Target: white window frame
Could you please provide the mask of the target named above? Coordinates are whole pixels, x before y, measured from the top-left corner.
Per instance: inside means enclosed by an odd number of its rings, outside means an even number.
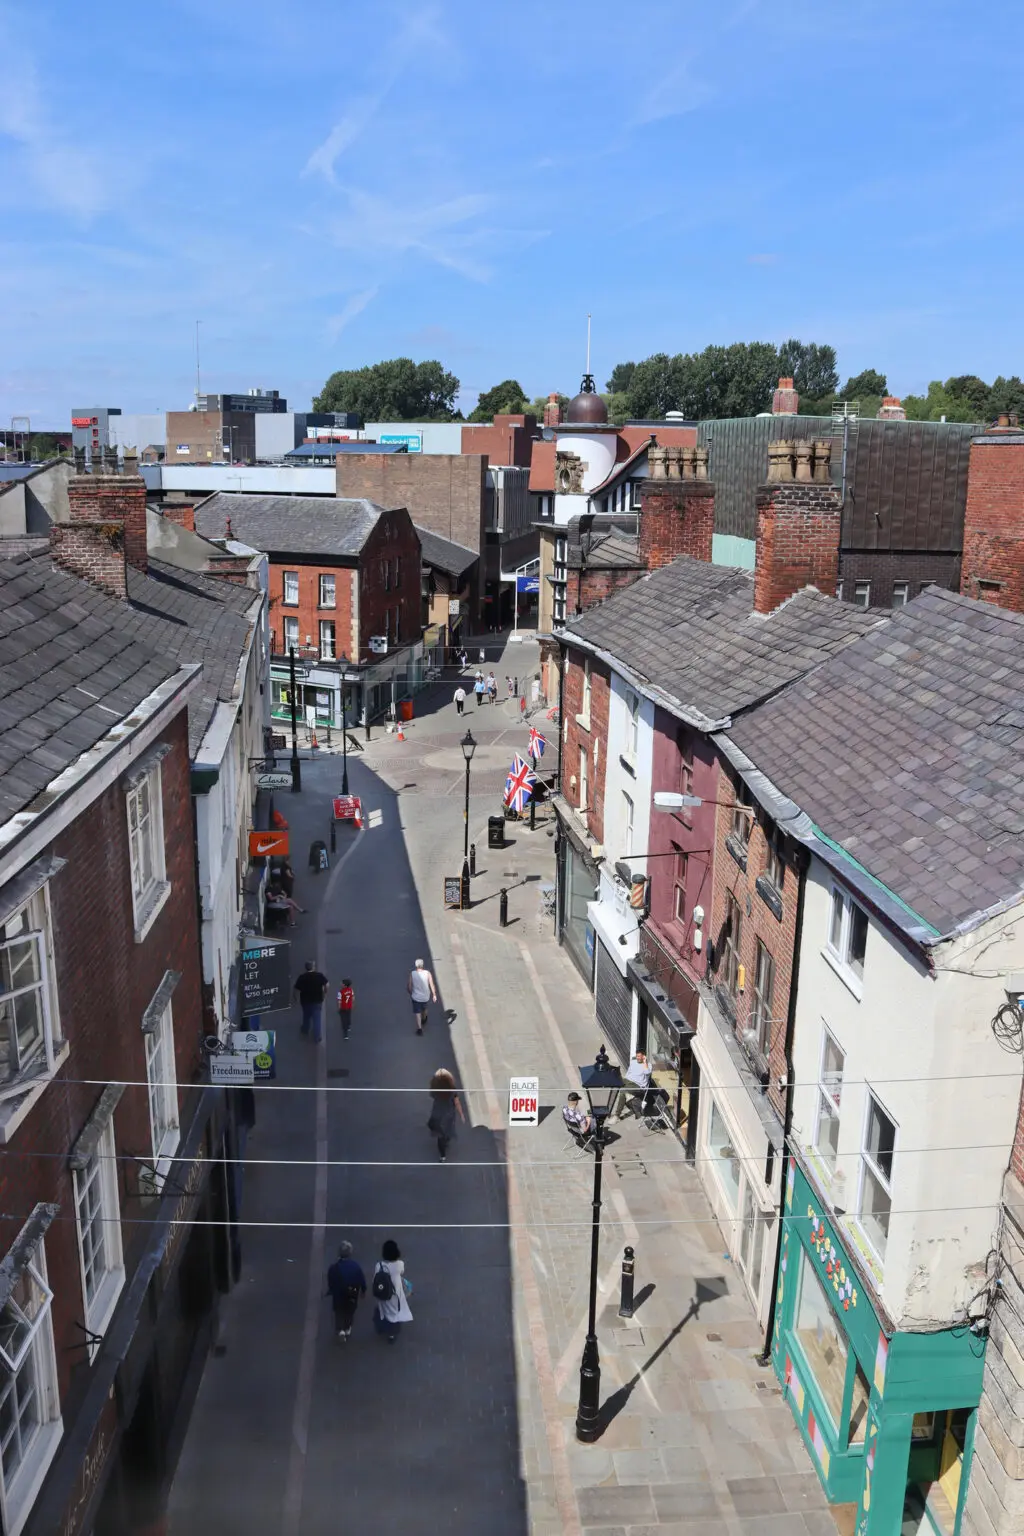
[[[899,1134],[898,1124],[875,1092],[867,1085],[864,1114],[862,1127],[856,1211],[858,1228],[878,1262],[884,1265],[888,1236],[888,1231],[881,1246],[865,1225],[863,1213],[865,1193],[868,1179],[874,1180],[888,1200],[888,1218],[892,1213],[892,1193]],[[892,1150],[891,1154],[892,1170],[887,1178],[868,1148],[868,1136],[873,1104],[892,1128]]]
[[[871,595],[871,580],[859,580],[854,582],[853,606],[866,610],[870,607]]]
[[[299,649],[299,622],[297,616],[283,616],[282,629],[284,653],[286,656],[291,648]]]
[[[632,480],[629,482],[630,496],[630,509],[636,511],[642,511],[642,481]]]
[[[91,1333],[102,1335],[112,1315],[125,1281],[113,1119],[105,1126],[92,1156],[84,1168],[73,1170],[75,1206],[85,1324]],[[96,1254],[103,1251],[103,1268],[97,1273]],[[90,1361],[100,1345],[89,1342]],[[100,1227],[98,1243],[93,1229]],[[94,1282],[90,1293],[90,1277]]]
[[[282,604],[290,607],[297,607],[299,603],[299,574],[297,570],[284,570],[282,574]]]
[[[826,943],[823,952],[826,959],[858,1000],[862,997],[870,920],[866,911],[843,887],[833,883],[831,887]],[[864,955],[859,963],[850,957],[854,925],[858,918],[864,921]]]
[[[48,1079],[59,1063],[60,1048],[57,994],[52,943],[52,926],[48,887],[43,885],[16,908],[9,916],[0,932],[6,932],[25,913],[27,928],[0,942],[0,952],[6,951],[10,945],[31,944],[35,951],[35,962],[39,980],[5,993],[0,990],[0,999],[38,991],[42,1018],[42,1036],[37,1046],[20,1062],[15,1065],[9,1077],[0,1082],[0,1100],[25,1093],[25,1077],[43,1068]],[[0,975],[0,988],[6,985]]]
[[[165,846],[162,800],[162,768],[159,760],[144,769],[138,781],[127,790],[125,810],[127,816],[135,943],[142,943],[170,894],[170,884],[166,877]],[[147,822],[151,867],[147,877],[140,861],[144,839],[140,811],[145,794],[149,807]]]
[[[581,815],[587,811],[588,771],[588,758],[586,746],[581,745],[579,749],[579,774],[577,787],[578,795],[578,810]]]
[[[165,1177],[180,1140],[180,1122],[175,1058],[172,1004],[168,1001],[153,1029],[144,1033],[146,1069],[153,1158],[156,1171],[161,1178]]]
[[[331,660],[336,659],[336,626],[334,620],[319,620],[319,654],[321,659]],[[325,646],[325,636],[328,640]]]
[[[846,1053],[827,1026],[823,1026],[819,1061],[813,1144],[814,1151],[820,1162],[834,1175],[838,1148],[839,1129],[841,1118],[842,1087],[846,1061]],[[822,1127],[826,1123],[836,1122],[836,1151],[834,1155],[826,1140],[824,1151],[822,1147]],[[830,1045],[840,1058],[840,1065],[837,1071],[826,1071],[826,1063]]]
[[[590,658],[586,656],[583,663],[583,684],[581,713],[579,717],[579,722],[589,729],[591,722],[592,684]]]
[[[766,1059],[769,1054],[775,979],[775,956],[759,936],[755,945],[753,1002],[750,1017],[750,1025],[757,1037],[757,1047]],[[763,999],[762,972],[762,957],[764,958],[769,981],[767,1003]]]
[[[48,1284],[44,1243],[41,1238],[24,1271],[42,1292],[43,1300],[30,1324],[30,1331],[12,1357],[0,1348],[0,1395],[5,1403],[12,1389],[12,1382],[33,1373],[33,1393],[39,1412],[34,1434],[13,1476],[8,1478],[0,1457],[0,1523],[7,1536],[18,1536],[28,1517],[63,1434],[52,1320],[52,1293]]]
[[[640,713],[640,697],[631,690],[627,690],[625,694],[626,724],[626,758],[635,763],[638,754]]]
[[[895,610],[902,608],[910,601],[910,582],[905,581],[895,581],[893,585],[892,608]]]
[[[623,810],[623,841],[624,857],[628,859],[633,852],[635,805],[633,799],[627,792],[623,790],[622,794]]]
[[[318,580],[318,606],[323,609],[336,609],[336,576],[332,573],[320,573]]]

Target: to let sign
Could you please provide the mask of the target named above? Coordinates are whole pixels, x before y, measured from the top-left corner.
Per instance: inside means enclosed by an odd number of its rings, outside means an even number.
[[[539,1077],[515,1077],[510,1079],[509,1104],[509,1126],[528,1125],[537,1126],[539,1122]]]
[[[291,987],[290,966],[290,944],[280,941],[269,944],[251,944],[243,949],[241,979],[242,1013],[246,1017],[289,1007]]]

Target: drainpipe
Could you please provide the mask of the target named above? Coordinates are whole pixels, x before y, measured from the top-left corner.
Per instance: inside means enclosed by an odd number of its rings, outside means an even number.
[[[562,778],[562,760],[564,729],[564,685],[566,650],[563,644],[559,643],[558,730],[558,753],[557,776],[558,793],[563,793]]]
[[[782,1237],[789,1163],[795,1077],[792,1053],[796,1012],[807,871],[810,862],[805,852],[801,851],[791,983],[784,1044],[787,1076],[784,1116],[784,1134],[781,1165],[781,1180],[776,1250],[770,1296],[770,1306],[762,1352],[757,1358],[757,1363],[765,1368],[771,1363],[772,1345],[782,1251]]]

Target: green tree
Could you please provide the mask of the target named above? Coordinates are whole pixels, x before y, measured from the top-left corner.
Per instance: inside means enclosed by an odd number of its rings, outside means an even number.
[[[454,403],[459,389],[459,379],[445,370],[440,362],[433,360],[416,363],[407,358],[397,358],[351,370],[341,370],[331,375],[312,404],[313,411],[356,412],[363,426],[368,420],[437,421],[460,419]]]
[[[934,380],[929,384],[927,396],[906,396],[902,401],[908,420],[940,421],[969,422],[977,420],[977,414],[969,401],[952,396],[940,380]]]
[[[637,364],[633,361],[616,364],[606,384],[606,391],[611,395],[628,393]]]
[[[684,360],[681,356],[672,357],[664,353],[658,353],[638,363],[633,372],[628,392],[630,415],[644,419],[662,418],[668,411],[679,409],[683,385],[681,366]]]
[[[985,420],[988,413],[992,388],[976,375],[964,375],[947,378],[943,387],[949,396],[967,403],[972,411],[972,418],[980,422]]]
[[[535,416],[538,423],[542,423],[544,410],[549,402],[549,395],[537,396],[527,407],[527,410]],[[559,392],[557,398],[561,408],[564,419],[571,398]]]
[[[847,380],[839,395],[839,400],[851,400],[857,399],[862,401],[867,397],[883,397],[888,394],[887,376],[872,369],[867,369]]]
[[[608,421],[619,426],[630,418],[630,395],[626,391],[603,393],[602,398],[605,402],[608,412]]]
[[[778,350],[779,376],[793,378],[795,387],[802,399],[805,395],[816,402],[834,394],[839,385],[835,349],[827,344],[804,343],[795,339],[790,339]]]
[[[993,382],[988,404],[988,414],[993,417],[1004,412],[1016,413],[1020,416],[1024,415],[1024,382],[1017,376],[1013,376],[1008,379],[999,375]]]
[[[32,433],[30,439],[30,456],[36,463],[56,458],[62,455],[68,456],[71,450],[63,448],[60,437],[53,433]]]
[[[779,354],[772,343],[755,342],[708,347],[698,354],[656,354],[636,365],[628,393],[630,415],[642,418],[658,418],[670,411],[680,411],[690,420],[753,415],[769,408],[779,373]]]
[[[476,407],[467,419],[473,423],[491,422],[496,414],[518,414],[529,410],[529,405],[521,385],[515,379],[508,379],[479,395]]]

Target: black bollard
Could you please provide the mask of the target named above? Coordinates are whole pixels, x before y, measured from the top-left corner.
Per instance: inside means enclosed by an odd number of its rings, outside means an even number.
[[[502,887],[500,891],[499,910],[499,920],[500,926],[504,928],[508,926],[508,902],[507,889]]]
[[[336,822],[332,816],[330,828],[330,846],[331,852],[336,852]]]
[[[471,877],[475,877],[477,872],[476,869],[476,856],[475,843],[470,843],[469,858],[470,873]]]
[[[622,1264],[620,1305],[618,1312],[619,1317],[631,1318],[634,1313],[633,1301],[634,1291],[634,1274],[635,1260],[634,1251],[631,1246],[625,1246]]]
[[[371,737],[371,726],[368,718],[365,722],[365,740],[370,743]]]

